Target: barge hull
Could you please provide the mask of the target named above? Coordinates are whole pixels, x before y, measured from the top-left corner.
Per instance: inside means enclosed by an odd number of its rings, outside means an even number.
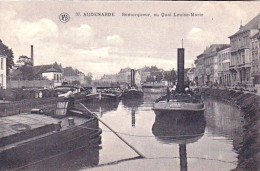
[[[67,152],[80,147],[86,147],[93,148],[99,146],[101,143],[101,137],[100,135],[102,131],[98,127],[98,120],[95,118],[93,118],[83,124],[64,130],[52,132],[16,143],[8,145],[1,149],[0,153],[1,163],[0,170],[4,169],[9,169],[15,167],[19,167],[27,164],[33,162],[56,155],[62,153]],[[86,129],[90,127],[92,129]]]

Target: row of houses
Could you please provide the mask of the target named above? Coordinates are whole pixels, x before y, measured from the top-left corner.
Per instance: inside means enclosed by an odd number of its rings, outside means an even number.
[[[66,83],[70,84],[74,84],[86,85],[87,83],[86,84],[85,74],[76,69],[74,69],[71,67],[67,67],[63,68],[62,65],[55,62],[55,63],[47,65],[45,65],[33,66],[33,71],[37,76],[45,79],[50,80],[53,82],[53,85],[49,87],[54,87],[59,86],[66,82]]]
[[[50,88],[62,85],[65,82],[71,84],[69,83],[74,83],[84,85],[88,84],[85,78],[85,74],[76,69],[74,69],[71,67],[67,67],[63,68],[62,65],[55,62],[53,64],[43,65],[34,66],[33,46],[31,46],[31,57],[29,58],[25,56],[21,56],[18,61],[16,67],[17,68],[21,67],[26,64],[30,63],[31,68],[34,75],[34,78],[37,78],[34,83],[33,80],[30,81],[32,86],[36,85],[35,82],[39,83],[39,78],[41,79],[48,80],[51,82],[46,85],[44,84],[46,88]],[[15,87],[19,89],[19,85],[27,85],[30,87],[29,81],[23,80],[13,80],[11,79],[7,80],[7,68],[6,63],[7,57],[0,49],[0,88],[7,89],[9,84],[10,89]],[[19,74],[20,71],[14,69],[14,70],[10,72],[14,74]],[[22,81],[27,82],[27,84],[23,84]]]
[[[131,77],[131,69],[128,67],[120,70],[119,73],[115,74],[108,75],[106,74],[101,77],[100,82],[104,82],[119,83],[130,83]],[[147,77],[149,77],[151,76],[151,72],[150,72],[148,67],[146,67],[136,70],[135,71],[135,82],[137,85],[142,83],[146,81]]]
[[[203,53],[200,54],[195,61],[195,68],[192,68],[188,73],[189,79],[194,82],[198,85],[204,85],[215,84],[227,86],[235,86],[240,85],[247,87],[253,86],[258,87],[260,86],[260,14],[259,14],[244,26],[241,25],[238,31],[229,37],[230,40],[230,44],[213,44],[206,48]]]

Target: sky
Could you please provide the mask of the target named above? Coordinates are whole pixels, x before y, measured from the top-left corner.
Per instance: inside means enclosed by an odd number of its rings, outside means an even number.
[[[21,54],[30,57],[30,45],[34,45],[34,57],[35,65],[48,64],[56,62],[61,63],[63,67],[70,66],[76,68],[85,73],[92,72],[95,78],[99,78],[104,74],[113,74],[118,73],[121,68],[129,67],[137,69],[146,66],[154,65],[165,70],[169,70],[177,67],[177,49],[182,46],[182,38],[185,51],[185,67],[191,67],[197,56],[203,52],[205,48],[211,44],[218,44],[229,43],[229,36],[238,31],[240,24],[246,24],[259,13],[260,6],[260,2],[149,2],[64,2],[60,1],[52,2],[35,2],[31,1],[7,2],[0,2],[0,39],[10,48],[12,48],[15,56],[15,62]],[[115,17],[91,17],[75,16],[78,11],[81,15],[85,12],[113,12]],[[188,14],[193,13],[203,14],[203,16],[197,17],[174,17],[172,13],[179,14]],[[141,13],[150,14],[150,17],[123,17],[122,13],[140,14]],[[70,20],[64,23],[59,20],[59,15],[64,12],[70,14]],[[173,16],[161,17],[162,13],[169,14],[170,12]],[[160,14],[155,18],[154,14]]]

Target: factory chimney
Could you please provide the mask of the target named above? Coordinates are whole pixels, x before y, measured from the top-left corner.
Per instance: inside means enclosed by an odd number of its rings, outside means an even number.
[[[184,48],[182,47],[183,48],[178,48],[177,51],[177,72],[178,80],[176,90],[179,93],[183,93],[185,92],[184,79]]]
[[[34,58],[33,49],[33,45],[31,45],[31,61],[33,67],[34,65]]]

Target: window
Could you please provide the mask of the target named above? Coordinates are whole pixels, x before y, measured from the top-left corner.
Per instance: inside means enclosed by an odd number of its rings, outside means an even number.
[[[4,76],[2,73],[0,76],[0,82],[1,80],[0,85],[1,83],[0,87],[3,86]]]

